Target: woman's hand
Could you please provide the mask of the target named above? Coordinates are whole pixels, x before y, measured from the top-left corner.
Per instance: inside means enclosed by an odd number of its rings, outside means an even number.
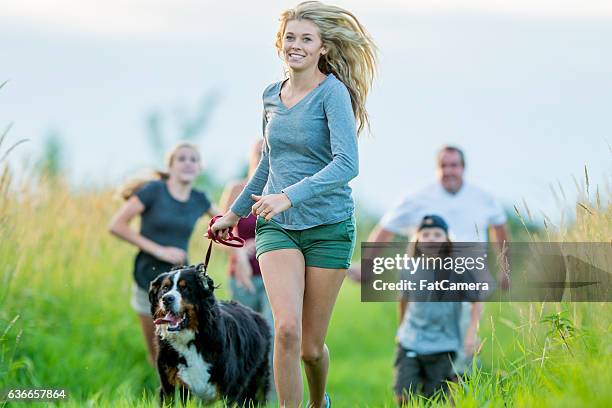
[[[231,211],[227,211],[221,218],[217,219],[211,227],[212,232],[216,237],[224,240],[228,239],[230,233],[233,228],[239,221],[240,217]]]
[[[187,259],[187,255],[185,251],[179,248],[167,246],[165,247],[163,246],[156,250],[154,256],[158,259],[176,266],[184,265]]]
[[[279,194],[271,194],[264,196],[251,195],[251,198],[257,202],[252,207],[252,214],[263,217],[267,222],[274,216],[290,208],[293,205],[285,193],[281,193]]]

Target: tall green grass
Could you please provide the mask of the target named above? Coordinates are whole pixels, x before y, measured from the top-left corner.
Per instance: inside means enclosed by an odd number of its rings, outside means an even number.
[[[69,394],[68,406],[150,406],[155,404],[156,373],[147,363],[145,348],[137,318],[129,305],[132,264],[136,249],[108,235],[106,225],[120,203],[113,200],[111,191],[72,190],[60,180],[28,181],[22,185],[11,184],[9,173],[4,168],[0,183],[0,388],[43,387],[66,388]],[[567,407],[612,405],[612,310],[607,303],[513,303],[486,304],[480,328],[482,366],[469,381],[453,388],[451,398],[458,407],[507,406]],[[347,281],[341,290],[328,335],[332,362],[328,388],[336,407],[394,407],[392,390],[393,372],[394,336],[397,323],[396,305],[389,303],[361,303],[359,286]],[[612,208],[585,198],[576,208],[577,220],[571,227],[555,229],[551,226],[539,239],[574,241],[609,241],[612,236]],[[219,298],[227,298],[225,252],[214,248],[211,274],[220,285]],[[191,243],[190,260],[201,259],[204,248],[204,224],[200,224]],[[414,400],[412,406],[426,406],[426,400]],[[449,400],[440,400],[437,404],[451,406]],[[361,238],[365,239],[367,228],[361,228]]]

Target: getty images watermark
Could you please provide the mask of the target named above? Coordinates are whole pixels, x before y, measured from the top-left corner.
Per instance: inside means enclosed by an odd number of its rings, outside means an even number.
[[[415,301],[562,301],[612,301],[612,243],[518,243],[504,244],[472,242],[450,243],[365,243],[361,245],[362,255],[361,268],[362,272],[361,289],[362,302],[396,301],[403,297]]]

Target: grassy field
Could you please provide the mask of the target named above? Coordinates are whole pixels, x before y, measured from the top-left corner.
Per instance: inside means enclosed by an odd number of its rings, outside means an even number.
[[[59,181],[8,187],[8,177],[3,177],[0,187],[0,389],[24,387],[52,387],[68,389],[68,406],[155,406],[156,374],[146,361],[144,344],[136,316],[129,306],[132,263],[135,249],[107,234],[107,223],[119,204],[108,191],[72,191]],[[482,367],[470,382],[453,389],[455,405],[461,407],[533,406],[542,407],[612,406],[612,308],[606,303],[492,304],[486,305],[480,328]],[[391,303],[361,303],[359,286],[346,281],[339,298],[328,338],[332,361],[328,388],[336,407],[393,407],[394,403],[391,387],[393,375],[394,334],[397,322],[396,305]],[[566,231],[554,232],[553,239],[569,241],[609,241],[612,236],[612,208],[598,208],[595,199],[592,206],[585,201],[576,225]],[[219,298],[227,298],[225,254],[217,248],[213,253],[211,274],[220,285]],[[204,248],[203,224],[192,241],[190,259],[200,259]],[[541,321],[545,316],[558,312],[567,319],[565,326],[551,332],[551,323]],[[365,239],[368,228],[361,226],[361,239]],[[560,333],[568,336],[567,343],[561,341]],[[424,405],[426,401],[415,401],[415,405]]]

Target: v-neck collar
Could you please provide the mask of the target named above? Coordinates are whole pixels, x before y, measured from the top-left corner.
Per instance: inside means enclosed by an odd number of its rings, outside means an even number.
[[[318,85],[305,95],[297,102],[288,108],[282,100],[281,95],[282,85],[290,79],[288,78],[280,82],[277,93],[276,93],[279,101],[279,105],[281,106],[284,111],[289,111],[293,110],[296,106],[300,105],[305,100],[311,97],[317,89],[323,85],[333,74],[331,73],[326,76],[326,78],[321,81]]]

